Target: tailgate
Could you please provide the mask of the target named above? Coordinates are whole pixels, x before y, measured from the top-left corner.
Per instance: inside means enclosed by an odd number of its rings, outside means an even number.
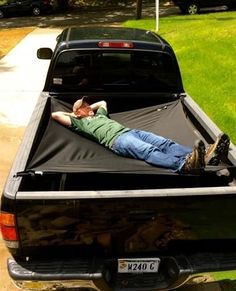
[[[8,268],[10,276],[19,287],[27,289],[30,285],[31,290],[51,290],[56,286],[61,290],[73,287],[88,288],[92,290],[146,290],[169,290],[184,283],[191,274],[214,271],[235,269],[236,265],[235,245],[236,241],[235,218],[235,187],[221,187],[217,188],[210,188],[119,191],[105,191],[17,192],[17,222],[22,253],[27,259],[8,260]]]
[[[219,188],[170,189],[123,191],[95,191],[29,192],[17,192],[17,221],[22,251],[26,255],[33,254],[42,256],[46,248],[51,249],[50,256],[61,254],[61,249],[67,249],[66,256],[70,254],[74,257],[76,248],[76,256],[80,257],[85,254],[91,256],[105,254],[111,254],[118,257],[130,254],[137,253],[144,255],[151,252],[160,253],[167,251],[181,253],[192,252],[204,250],[223,249],[233,243],[236,238],[235,222],[236,218],[235,205],[236,200],[235,187],[217,187]]]

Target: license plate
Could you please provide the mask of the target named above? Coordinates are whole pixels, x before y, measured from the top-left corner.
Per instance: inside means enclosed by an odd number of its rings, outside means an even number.
[[[160,261],[160,259],[158,258],[143,258],[127,259],[123,258],[125,259],[118,259],[118,273],[151,273],[158,272]]]

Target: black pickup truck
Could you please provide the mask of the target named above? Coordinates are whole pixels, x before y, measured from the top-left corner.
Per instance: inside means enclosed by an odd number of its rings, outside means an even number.
[[[75,133],[51,119],[51,111],[70,111],[75,100],[87,95],[89,103],[106,100],[111,117],[128,127],[146,130],[168,137],[188,146],[193,146],[195,140],[201,138],[206,145],[211,144],[221,131],[184,90],[176,57],[170,45],[162,38],[151,31],[122,28],[67,28],[58,36],[56,49],[42,48],[37,51],[39,59],[51,59],[44,89],[39,98],[10,172],[1,198],[1,227],[2,235],[11,256],[7,263],[9,274],[17,286],[26,290],[171,290],[183,284],[191,275],[203,272],[236,269],[236,182],[236,148],[231,142],[228,156],[218,165],[207,166],[204,171],[186,174],[175,173],[169,170],[149,165],[141,161],[118,156],[102,146]]]

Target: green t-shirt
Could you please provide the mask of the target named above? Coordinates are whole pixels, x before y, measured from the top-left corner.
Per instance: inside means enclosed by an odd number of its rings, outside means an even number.
[[[127,131],[130,129],[125,127],[119,123],[107,117],[107,111],[101,106],[97,111],[95,115],[91,117],[85,117],[80,119],[71,116],[71,124],[70,128],[77,133],[84,136],[96,141],[105,146],[111,148],[115,139],[122,133]]]

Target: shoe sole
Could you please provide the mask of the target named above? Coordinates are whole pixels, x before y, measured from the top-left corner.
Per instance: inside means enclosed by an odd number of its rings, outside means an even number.
[[[215,147],[212,152],[212,154],[208,156],[205,162],[206,164],[213,165],[217,165],[222,161],[226,160],[228,155],[229,147],[230,143],[230,139],[228,135],[224,133],[223,134],[219,136],[218,142],[216,143]]]

